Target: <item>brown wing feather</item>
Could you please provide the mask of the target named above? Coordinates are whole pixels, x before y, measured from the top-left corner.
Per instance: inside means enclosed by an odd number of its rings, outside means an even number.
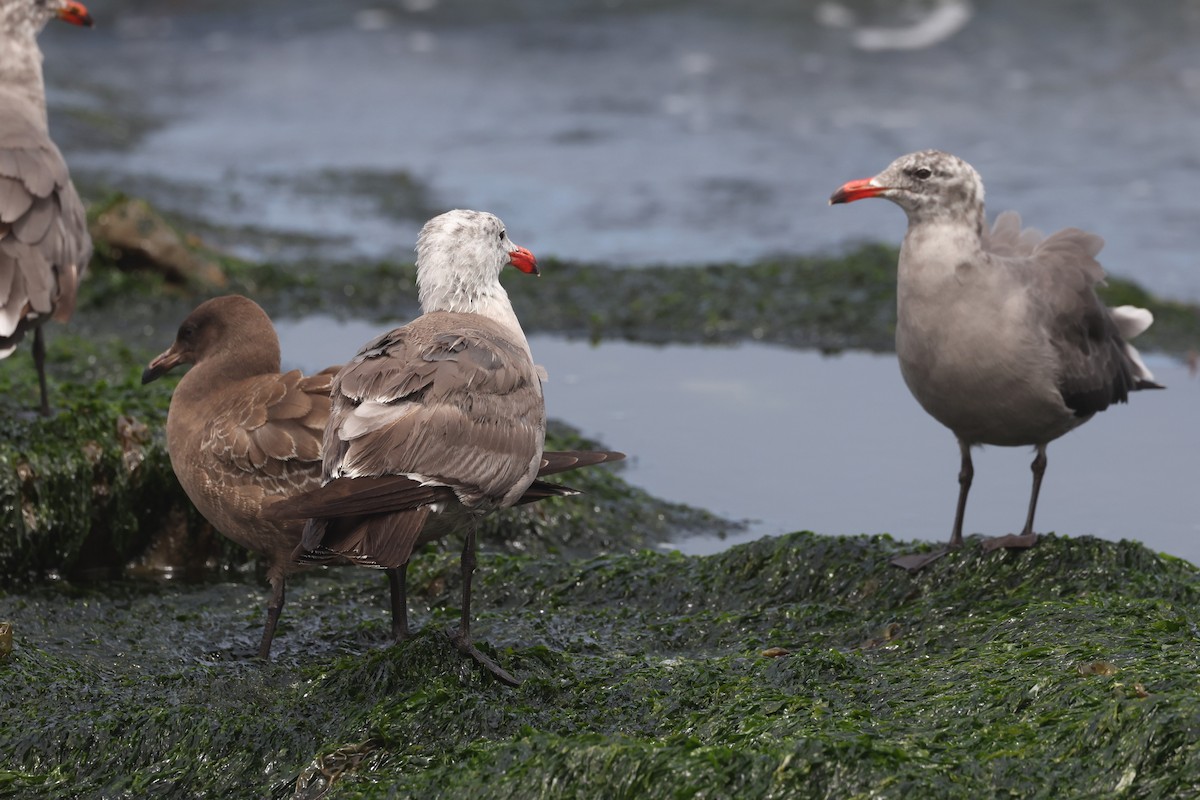
[[[385,568],[399,567],[408,562],[413,549],[420,539],[430,513],[428,505],[400,513],[312,520],[306,525],[300,544],[293,556],[299,561],[323,563],[336,558],[347,558],[361,565]]]
[[[280,500],[263,517],[270,519],[298,519],[352,516],[410,510],[420,506],[454,499],[454,493],[446,487],[422,484],[403,476],[377,476],[357,478],[339,478],[305,492]]]
[[[298,486],[314,488],[320,480],[320,440],[329,412],[330,375],[304,377],[298,370],[286,373],[260,375],[241,383],[236,401],[219,413],[206,425],[200,448],[224,468],[261,476],[263,486],[277,491],[294,492]]]
[[[279,500],[263,513],[265,519],[301,519],[374,514],[413,509],[419,505],[443,502],[454,499],[453,493],[445,487],[421,484],[406,476],[384,476],[336,479],[312,490]],[[583,467],[622,460],[625,454],[611,451],[548,451],[543,454],[542,465],[538,475],[543,476]],[[577,490],[535,480],[518,501],[522,504],[549,497],[579,494]]]
[[[622,460],[626,457],[623,453],[612,451],[545,451],[543,455],[541,466],[538,472],[539,477],[574,469],[602,463],[609,463]]]

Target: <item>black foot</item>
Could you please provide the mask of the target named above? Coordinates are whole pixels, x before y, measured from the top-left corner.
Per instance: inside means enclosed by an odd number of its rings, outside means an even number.
[[[904,569],[910,572],[917,572],[933,563],[950,552],[947,548],[927,553],[923,553],[900,556],[891,559],[890,564]]]
[[[985,539],[982,545],[984,552],[991,552],[1001,548],[1020,549],[1025,549],[1033,547],[1038,542],[1038,534],[1033,533],[1019,535],[1013,534]]]
[[[519,686],[522,682],[502,668],[492,659],[480,651],[470,640],[456,633],[451,635],[451,639],[459,651],[463,654],[471,657],[502,683],[514,687]]]

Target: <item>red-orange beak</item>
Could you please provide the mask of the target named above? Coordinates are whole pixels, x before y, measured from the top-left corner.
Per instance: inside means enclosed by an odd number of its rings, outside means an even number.
[[[536,258],[528,249],[522,247],[518,247],[509,253],[510,259],[510,263],[519,270],[527,274],[540,275],[537,265]]]
[[[93,27],[94,23],[93,19],[88,10],[84,5],[76,0],[66,0],[57,13],[58,18],[71,24],[84,27]]]
[[[840,204],[877,196],[886,191],[887,187],[871,184],[872,178],[851,181],[846,183],[829,198],[829,204]]]

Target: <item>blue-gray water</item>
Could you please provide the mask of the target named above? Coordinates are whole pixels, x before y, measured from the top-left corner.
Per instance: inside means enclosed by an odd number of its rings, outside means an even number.
[[[1012,207],[1043,230],[1075,225],[1105,236],[1104,265],[1169,297],[1200,299],[1197,222],[1200,218],[1200,4],[1186,0],[1083,2],[663,2],[523,0],[284,3],[277,0],[172,3],[96,0],[97,30],[88,32],[53,25],[44,38],[56,121],[72,108],[143,115],[155,125],[127,148],[98,147],[85,119],[59,125],[72,168],[204,221],[321,236],[317,251],[331,261],[363,256],[410,257],[420,220],[393,217],[351,183],[323,187],[322,171],[411,175],[428,184],[436,207],[482,207],[503,216],[514,239],[539,254],[627,264],[745,261],[770,253],[830,250],[859,239],[900,241],[904,215],[885,201],[829,209],[825,200],[841,182],[874,174],[901,152],[937,146],[968,158],[984,174],[991,211]],[[551,369],[549,412],[634,455],[632,477],[657,494],[761,521],[756,533],[806,528],[832,533],[887,530],[900,535],[943,539],[953,512],[958,453],[950,435],[921,413],[898,377],[893,358],[850,354],[837,359],[765,348],[649,348],[610,343],[598,349],[540,337],[534,351]],[[1138,396],[1052,446],[1039,529],[1143,537],[1154,546],[1200,561],[1196,380],[1161,358],[1153,365],[1171,389]],[[1020,524],[1028,487],[1028,453],[993,448],[979,457],[967,528],[999,534]],[[285,354],[311,368],[348,358],[373,331],[317,319],[284,325]]]

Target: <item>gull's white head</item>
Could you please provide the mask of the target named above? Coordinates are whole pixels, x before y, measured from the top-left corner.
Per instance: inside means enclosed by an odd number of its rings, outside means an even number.
[[[75,0],[0,0],[0,37],[33,39],[51,19],[58,18],[72,24],[88,27],[92,27],[93,21],[86,7]]]
[[[536,259],[530,251],[518,246],[509,239],[504,223],[492,213],[468,210],[453,210],[433,218],[423,226],[417,245],[417,283],[423,312],[440,311],[487,313],[487,307],[503,298],[504,305],[508,304],[507,295],[498,281],[503,268],[510,265],[527,274],[538,274]]]

